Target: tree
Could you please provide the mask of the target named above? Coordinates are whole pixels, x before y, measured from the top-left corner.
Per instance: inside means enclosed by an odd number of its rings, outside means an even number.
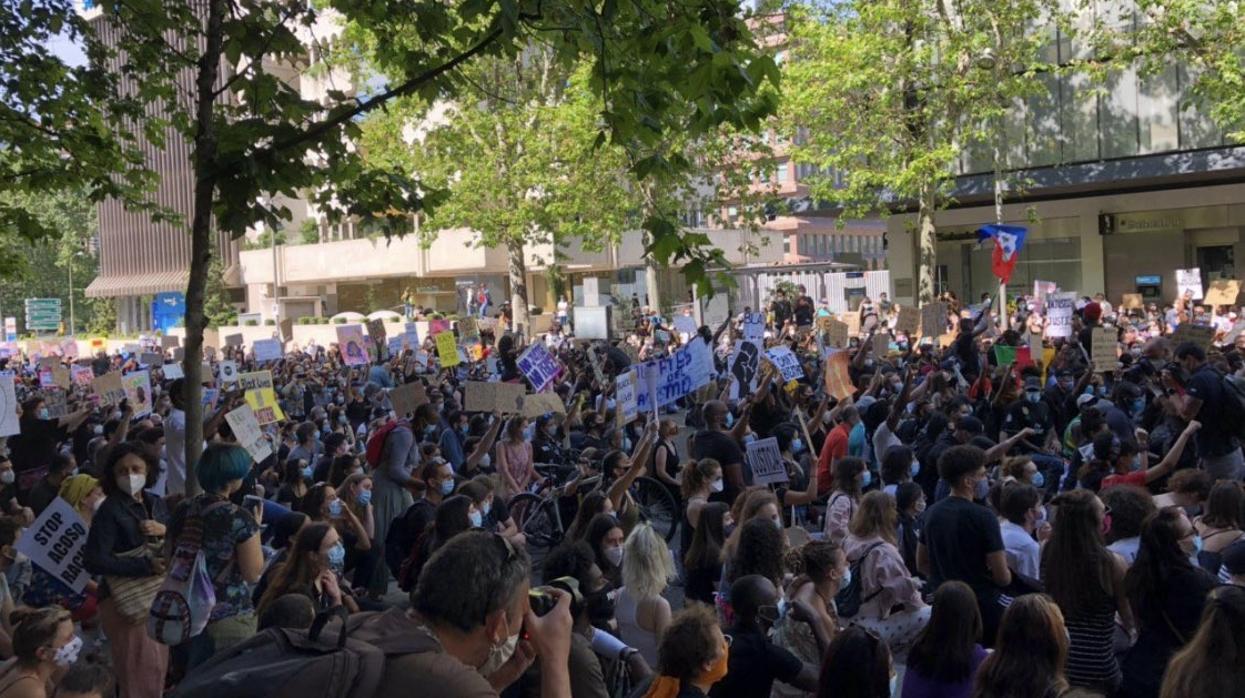
[[[809,184],[814,198],[839,206],[847,217],[885,213],[894,206],[915,201],[917,213],[918,302],[929,302],[934,294],[935,242],[934,212],[946,203],[955,173],[954,163],[964,147],[980,142],[995,148],[996,181],[1004,172],[1001,118],[1021,99],[1045,88],[1035,73],[1054,68],[1041,62],[1041,48],[1048,39],[1047,28],[1063,16],[1052,0],[964,0],[953,5],[939,0],[855,0],[826,7],[801,7],[792,12],[789,59],[784,64],[785,88],[781,113],[797,161],[815,165],[825,174],[842,173],[844,184],[840,187],[833,176],[814,177]]]
[[[223,282],[224,274],[224,266],[219,257],[214,255],[211,260],[208,271],[206,287],[204,294],[204,306],[203,311],[208,327],[217,327],[234,324],[237,320],[237,310],[230,300],[228,290]]]
[[[21,11],[3,14],[5,37],[18,36],[35,23],[48,36],[65,27],[88,42],[95,66],[108,65],[119,78],[90,84],[78,79],[72,86],[102,90],[60,106],[58,92],[47,92],[43,105],[20,114],[35,125],[21,134],[37,140],[45,172],[48,158],[64,151],[41,120],[46,114],[65,114],[75,104],[104,105],[87,114],[98,133],[113,126],[99,114],[125,113],[156,143],[167,127],[192,144],[194,185],[189,220],[191,262],[186,295],[185,391],[188,488],[193,495],[198,486],[192,472],[202,445],[201,366],[206,287],[214,231],[238,237],[255,224],[275,226],[293,215],[267,194],[311,193],[330,215],[370,217],[377,212],[419,213],[438,197],[405,171],[364,168],[357,148],[360,118],[401,98],[450,99],[464,87],[457,72],[477,59],[511,59],[535,43],[549,47],[559,64],[588,63],[592,91],[603,96],[598,126],[605,141],[627,147],[657,140],[670,130],[700,133],[725,124],[752,128],[772,110],[772,100],[759,100],[755,65],[764,63],[736,0],[693,0],[677,4],[653,0],[596,3],[585,0],[471,0],[449,4],[438,0],[383,0],[367,3],[328,0],[97,0],[96,5],[116,44],[106,48],[69,0],[31,0],[20,5],[41,10],[37,24]],[[388,80],[363,97],[332,90],[322,101],[303,99],[297,88],[264,67],[274,64],[305,70],[307,50],[298,35],[314,35],[317,22],[337,13],[356,34],[370,38],[372,58],[385,69]],[[95,149],[75,142],[106,169],[123,168],[116,180],[142,182],[143,161],[116,157],[116,145]],[[36,78],[48,71],[36,69],[47,54],[23,39],[0,46],[0,55]],[[678,230],[654,230],[654,249],[682,251],[688,246],[657,239],[678,235]],[[686,102],[698,105],[692,112],[672,113],[669,105]],[[45,89],[35,78],[26,90]],[[2,132],[0,142],[19,142]]]

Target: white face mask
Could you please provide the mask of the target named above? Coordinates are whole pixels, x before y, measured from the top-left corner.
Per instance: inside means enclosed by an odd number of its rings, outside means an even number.
[[[513,635],[509,636],[507,640],[495,646],[490,647],[489,656],[486,661],[479,669],[479,673],[483,676],[487,677],[494,673],[504,665],[513,655],[517,647],[520,633],[516,633]]]
[[[711,492],[718,493],[724,491],[724,482],[722,478],[717,478],[711,482],[710,486]]]
[[[7,484],[12,484],[15,480],[15,472],[10,469],[0,472],[0,483]]]
[[[620,566],[623,558],[623,550],[622,546],[617,546],[613,547],[608,547],[604,549],[605,556],[610,563],[616,567]]]
[[[52,661],[60,668],[66,668],[74,664],[77,660],[83,645],[83,640],[79,637],[75,635],[68,643],[57,650]]]
[[[146,476],[139,474],[131,474],[124,476],[118,476],[117,480],[117,484],[120,489],[128,494],[133,495],[139,493],[144,488],[146,481]]]
[[[482,468],[487,468],[491,466],[491,454],[486,453],[481,457],[479,461],[478,466]]]

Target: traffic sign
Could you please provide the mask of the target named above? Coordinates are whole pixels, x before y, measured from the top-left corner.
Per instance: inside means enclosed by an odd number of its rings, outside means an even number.
[[[26,327],[31,330],[42,331],[55,331],[60,328],[61,320],[61,302],[59,298],[29,298],[24,301],[26,321]]]

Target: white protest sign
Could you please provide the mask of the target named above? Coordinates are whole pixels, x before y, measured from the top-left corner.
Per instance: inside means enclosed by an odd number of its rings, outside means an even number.
[[[712,351],[702,337],[696,337],[681,350],[690,353],[691,361],[689,372],[692,378],[692,390],[696,390],[707,384],[713,379],[714,371],[714,363]]]
[[[757,439],[746,445],[746,458],[752,473],[752,484],[757,485],[767,485],[773,483],[787,482],[789,478],[786,469],[776,438]]]
[[[66,585],[76,593],[82,592],[90,578],[83,565],[83,555],[88,532],[85,522],[69,503],[57,496],[19,538],[15,546],[16,550],[28,556],[33,563]]]
[[[418,350],[419,346],[419,340],[417,324],[413,322],[408,322],[404,324],[404,332],[402,336],[407,349],[414,351]]]
[[[1175,273],[1178,297],[1183,298],[1187,293],[1191,293],[1191,298],[1195,300],[1203,298],[1203,290],[1200,271],[1200,267],[1190,269],[1177,269]]]
[[[256,340],[252,346],[256,362],[263,363],[273,361],[280,361],[283,357],[283,346],[281,340],[275,339],[264,339]]]
[[[784,382],[794,380],[798,380],[803,377],[803,371],[798,358],[788,347],[775,347],[766,351],[767,358],[780,370]]]
[[[164,378],[170,380],[184,378],[184,371],[180,363],[170,363],[164,365],[163,370]]]
[[[534,392],[541,392],[548,388],[561,372],[561,367],[557,360],[548,351],[543,342],[538,342],[533,344],[518,357],[517,364],[519,369],[531,384]]]
[[[760,313],[748,313],[744,315],[743,326],[743,337],[745,341],[750,341],[759,343],[763,340],[765,327],[764,315]]]
[[[219,377],[222,385],[228,385],[236,382],[238,374],[237,363],[231,360],[220,361],[219,368]]]
[[[226,414],[226,419],[238,443],[251,450],[251,445],[258,441],[262,440],[263,433],[253,410],[249,405],[244,404]]]
[[[1046,300],[1047,310],[1047,325],[1045,329],[1045,336],[1053,338],[1064,337],[1070,337],[1072,332],[1072,317],[1077,296],[1073,291],[1066,293],[1054,293],[1049,295]]]
[[[615,379],[615,390],[616,406],[621,416],[622,423],[629,423],[639,415],[636,380],[636,371],[632,369],[618,374]]]
[[[17,401],[15,392],[14,375],[10,372],[0,373],[0,436],[10,436],[20,433],[20,421],[17,415]]]

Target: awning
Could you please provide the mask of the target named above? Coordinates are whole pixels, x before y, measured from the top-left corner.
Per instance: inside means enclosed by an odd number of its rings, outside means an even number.
[[[85,290],[86,297],[111,297],[151,295],[157,293],[175,291],[185,292],[188,281],[189,270],[181,271],[157,272],[131,275],[101,276],[92,281]]]

